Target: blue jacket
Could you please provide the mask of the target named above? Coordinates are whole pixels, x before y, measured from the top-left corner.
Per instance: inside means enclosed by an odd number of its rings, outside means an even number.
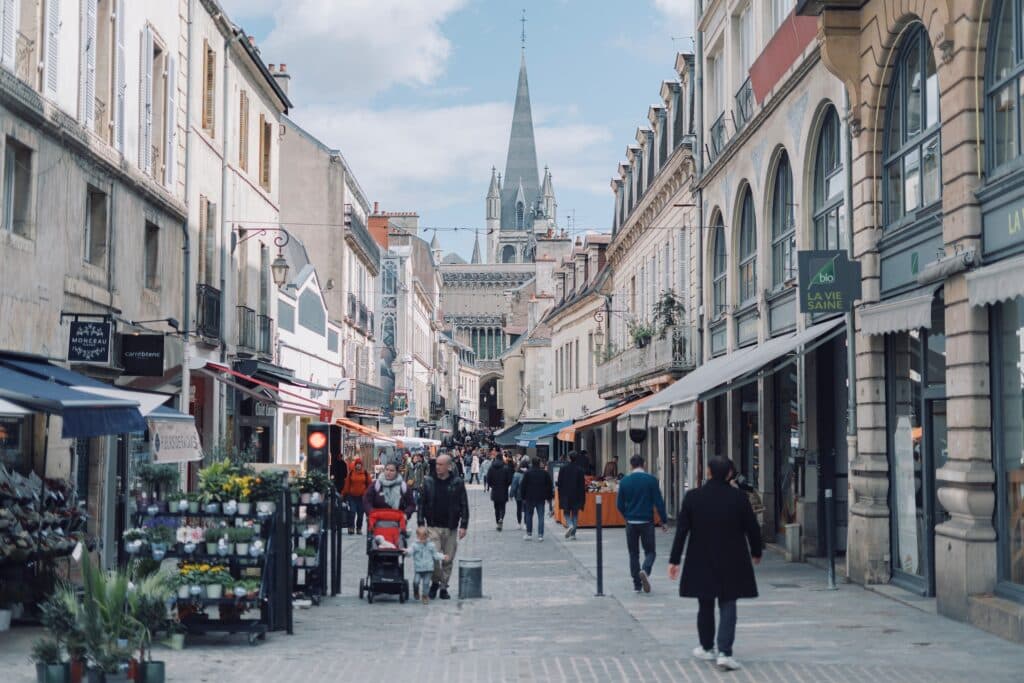
[[[435,560],[439,561],[443,560],[444,554],[436,550],[435,544],[431,540],[424,543],[414,540],[410,545],[409,552],[413,557],[414,571],[419,572],[433,571],[435,566]]]
[[[662,523],[668,522],[664,500],[657,479],[652,475],[644,471],[635,471],[625,476],[620,482],[617,495],[616,504],[619,511],[628,522],[654,522],[653,512],[656,508]]]

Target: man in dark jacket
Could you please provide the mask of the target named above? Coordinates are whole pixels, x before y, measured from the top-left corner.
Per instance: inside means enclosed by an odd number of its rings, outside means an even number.
[[[526,531],[524,540],[528,541],[532,540],[532,522],[534,511],[537,517],[538,542],[542,542],[544,538],[544,516],[546,503],[553,499],[553,484],[551,476],[547,470],[543,469],[539,458],[534,457],[531,462],[530,468],[524,475],[519,488],[519,492],[524,502],[525,509]]]
[[[736,605],[737,598],[754,598],[758,595],[752,562],[759,565],[762,552],[762,542],[758,523],[746,494],[728,483],[733,471],[732,463],[727,458],[715,456],[708,461],[708,481],[701,487],[690,491],[685,497],[679,512],[676,531],[669,562],[669,579],[679,578],[683,548],[689,538],[680,586],[680,596],[699,599],[697,625],[700,643],[693,653],[697,659],[715,660],[715,602],[717,598],[720,618],[717,640],[717,664],[721,669],[734,670],[741,668],[732,655],[737,616]]]
[[[495,512],[496,528],[498,532],[502,531],[507,502],[509,497],[509,488],[511,484],[513,473],[511,468],[507,467],[502,458],[496,458],[488,471],[486,481],[490,489]]]
[[[630,458],[631,472],[621,480],[616,498],[616,505],[626,522],[626,540],[634,591],[649,593],[651,589],[649,577],[656,557],[655,524],[655,511],[659,514],[663,531],[667,533],[665,504],[657,478],[644,470],[644,458],[638,454]],[[642,544],[645,556],[642,567],[639,560],[639,549]]]
[[[586,498],[586,488],[584,470],[580,465],[578,456],[573,452],[570,456],[570,462],[559,469],[557,481],[557,486],[559,507],[563,511],[566,528],[565,539],[576,539],[579,511],[585,506]]]
[[[464,538],[468,527],[469,515],[468,499],[464,481],[452,472],[451,457],[445,454],[437,457],[435,464],[435,475],[425,479],[418,509],[419,524],[428,526],[428,534],[438,551],[448,558],[436,564],[429,592],[430,600],[439,596],[442,600],[450,599],[448,588],[458,541]]]

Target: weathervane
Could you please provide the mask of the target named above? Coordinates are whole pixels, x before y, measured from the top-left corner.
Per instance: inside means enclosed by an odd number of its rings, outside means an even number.
[[[526,39],[526,11],[525,7],[522,11],[522,19],[521,17],[522,28],[521,37],[522,49],[525,53]]]

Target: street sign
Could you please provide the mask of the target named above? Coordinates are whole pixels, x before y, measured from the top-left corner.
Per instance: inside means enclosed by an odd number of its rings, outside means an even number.
[[[825,313],[847,313],[853,310],[854,300],[861,298],[861,263],[848,260],[847,252],[842,250],[810,250],[798,252],[800,311],[804,313],[820,314]]]
[[[106,364],[110,363],[111,347],[111,332],[112,324],[107,321],[83,321],[75,320],[70,323],[68,358],[68,362],[76,362]]]
[[[164,336],[160,334],[144,335],[122,334],[121,339],[121,363],[126,375],[139,376],[162,376],[164,371]]]

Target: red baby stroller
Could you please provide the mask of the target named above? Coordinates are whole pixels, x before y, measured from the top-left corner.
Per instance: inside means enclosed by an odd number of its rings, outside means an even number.
[[[375,594],[397,594],[400,602],[404,603],[409,598],[409,586],[405,578],[404,567],[407,543],[406,518],[404,511],[388,509],[375,509],[369,512],[367,521],[368,529],[367,544],[368,566],[366,579],[360,579],[359,590],[360,600],[365,596],[368,602],[372,604]]]

